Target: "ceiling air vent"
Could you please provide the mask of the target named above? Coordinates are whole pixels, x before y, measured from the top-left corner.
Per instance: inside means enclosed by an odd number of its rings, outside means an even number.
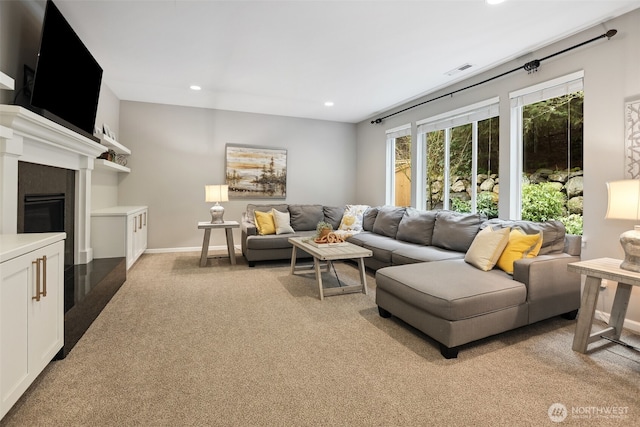
[[[472,65],[468,63],[465,64],[460,66],[456,68],[445,73],[446,75],[451,76],[452,76],[458,73],[466,70],[472,67]]]

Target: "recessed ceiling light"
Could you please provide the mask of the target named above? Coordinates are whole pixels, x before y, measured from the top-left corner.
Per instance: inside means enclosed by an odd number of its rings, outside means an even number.
[[[192,90],[197,91],[201,90],[201,87],[197,85],[191,85],[190,88]]]
[[[334,106],[334,102],[331,101],[327,101],[323,104],[327,107],[331,107]]]
[[[500,4],[501,3],[507,0],[486,0],[486,3],[490,5]]]

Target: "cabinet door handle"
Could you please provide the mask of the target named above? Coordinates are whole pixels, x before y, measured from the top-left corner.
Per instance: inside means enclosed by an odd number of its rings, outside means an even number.
[[[144,226],[148,225],[147,224],[147,212],[144,212]]]
[[[141,230],[142,226],[142,214],[139,214],[139,227]]]
[[[43,282],[43,287],[42,296],[45,297],[47,296],[47,258],[45,254],[42,258],[43,264],[43,270],[42,274]]]
[[[32,264],[36,264],[36,295],[32,297],[32,300],[40,301],[40,293],[41,295],[40,286],[40,259],[38,258],[37,260],[33,261],[32,260]]]

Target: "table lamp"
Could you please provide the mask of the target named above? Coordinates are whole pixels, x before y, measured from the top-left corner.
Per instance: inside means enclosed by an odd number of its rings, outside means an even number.
[[[605,216],[606,219],[613,219],[640,220],[640,180],[635,179],[631,180],[620,180],[607,183],[608,193],[608,203],[607,212]],[[635,225],[633,230],[626,231],[620,235],[620,242],[625,254],[625,258],[620,267],[622,269],[636,272],[640,272],[640,225]]]
[[[210,208],[211,218],[212,218],[211,223],[215,224],[219,224],[224,223],[223,217],[224,213],[224,208],[218,203],[228,201],[228,185],[205,185],[205,202],[215,202],[215,205]]]

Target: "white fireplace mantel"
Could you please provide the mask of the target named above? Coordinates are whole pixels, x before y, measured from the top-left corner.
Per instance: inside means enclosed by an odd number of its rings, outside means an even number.
[[[76,197],[75,206],[75,219],[74,264],[85,264],[93,259],[92,249],[90,243],[91,181],[91,172],[94,167],[94,159],[106,151],[104,146],[33,112],[20,106],[0,104],[0,234],[17,234],[18,188],[18,162],[21,161],[57,167],[76,171],[75,190]]]

